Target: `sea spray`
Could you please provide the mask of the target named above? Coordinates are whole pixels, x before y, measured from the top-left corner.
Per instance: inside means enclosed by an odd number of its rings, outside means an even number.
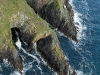
[[[14,72],[9,75],[21,75],[18,71],[14,71]]]
[[[24,67],[22,71],[22,74],[25,75],[25,72],[31,68],[32,68],[32,63],[36,60],[37,61],[39,65],[40,61],[36,56],[29,53],[23,48],[22,47],[21,41],[20,40],[18,35],[17,37],[17,42],[15,43],[18,48],[22,58],[23,58],[24,61],[26,58],[27,57],[23,56],[26,55],[32,57],[34,59],[35,59],[34,61],[27,63],[23,63],[23,67]],[[10,75],[18,74],[16,72],[16,71],[15,72]],[[34,47],[35,47],[35,46],[34,45]],[[24,55],[23,54],[24,52]]]
[[[39,63],[40,63],[39,59],[35,56],[27,52],[22,46],[21,42],[19,38],[19,35],[17,38],[17,42],[15,43],[16,45],[19,49],[21,51],[31,57],[37,60],[38,62]]]
[[[41,56],[37,51],[37,45],[35,42],[33,46],[34,53],[32,54],[33,53],[28,53],[22,46],[22,44],[20,40],[19,36],[17,36],[17,42],[15,42],[15,43],[19,50],[18,49],[20,56],[21,54],[22,59],[24,60],[23,65],[22,75],[25,75],[27,71],[28,71],[33,68],[33,64],[33,63],[37,62],[37,65],[34,66],[38,67],[36,69],[38,69],[40,71],[40,75],[43,75],[44,73],[42,71],[41,63],[45,65],[46,66],[47,66],[47,62],[45,62],[43,58]],[[15,71],[12,73],[10,74],[12,75],[16,74],[15,75],[17,74],[20,75]],[[31,57],[32,59],[30,62],[28,59],[28,57]],[[55,71],[54,73],[52,69],[53,75],[56,75]],[[49,70],[52,70],[50,69],[52,68],[48,67]],[[35,70],[34,68],[33,71],[34,73],[35,71]]]
[[[1,63],[0,66],[0,71],[4,71],[2,69]]]
[[[73,5],[73,0],[69,0],[71,1],[69,2],[71,5],[74,11],[74,18],[73,16],[74,20],[74,25],[76,26],[77,30],[77,37],[79,41],[86,36],[85,35],[85,34],[82,32],[88,28],[85,27],[87,26],[82,24],[83,20],[79,17],[82,17],[82,14],[76,11],[75,8],[74,3]]]
[[[73,0],[70,0],[69,2],[71,5],[74,11],[74,18],[73,16],[74,22],[75,27],[76,25],[77,31],[77,37],[79,41],[78,44],[72,41],[74,45],[75,50],[83,57],[85,57],[80,53],[82,52],[78,51],[78,50],[82,50],[81,49],[81,47],[80,49],[77,47],[79,47],[79,46],[81,43],[81,41],[80,41],[85,35],[82,33],[85,28],[86,30],[86,27],[82,25],[82,21],[83,22],[81,18],[79,18],[83,15],[82,14],[76,11],[75,8],[74,3],[73,5]],[[77,75],[84,75],[82,71],[77,70],[77,72],[76,70]],[[77,48],[79,49],[77,50]],[[82,69],[81,68],[81,70],[82,70]]]
[[[21,49],[21,43],[19,39],[19,36],[17,39],[19,40],[16,42],[16,46],[20,49]]]
[[[33,55],[40,56],[38,57],[41,61],[41,63],[42,63],[46,66],[48,66],[49,70],[52,70],[53,74],[51,75],[59,75],[51,69],[48,65],[47,63],[39,53],[37,50],[37,43],[33,43],[35,44],[33,46],[36,53]],[[45,75],[44,74],[42,71],[41,66],[39,66],[39,63],[37,66],[40,71],[41,71],[41,75]],[[66,56],[66,58],[67,58],[67,57]]]
[[[78,1],[84,5],[82,7],[81,5],[78,9],[79,11],[79,9],[85,12],[80,13],[82,12],[79,13],[76,9],[77,9],[74,5],[74,3],[73,5],[74,0],[70,0],[70,2],[69,2],[71,5],[74,11],[74,23],[77,28],[77,37],[79,41],[78,43],[72,42],[74,46],[76,52],[77,50],[78,53],[81,57],[81,61],[79,63],[79,69],[77,70],[76,71],[78,75],[91,75],[92,73],[91,65],[92,67],[93,65],[93,63],[91,62],[89,62],[89,58],[93,58],[92,57],[91,53],[87,48],[85,51],[85,48],[82,47],[85,45],[86,36],[86,32],[84,31],[87,31],[87,26],[85,25],[85,21],[83,21],[85,17],[86,18],[87,18],[88,12],[89,11],[88,6],[88,2],[87,4],[86,0],[82,1]],[[87,55],[88,57],[88,58],[86,57]]]
[[[78,70],[76,71],[77,75],[86,75],[81,71]]]
[[[3,64],[6,68],[7,67],[11,65],[9,61],[7,60],[9,59],[3,59]]]

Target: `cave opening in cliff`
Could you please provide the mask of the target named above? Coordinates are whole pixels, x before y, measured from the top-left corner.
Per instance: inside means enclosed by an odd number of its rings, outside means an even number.
[[[21,46],[21,41],[20,30],[16,27],[13,28],[11,28],[12,38],[12,42],[13,40],[14,45],[18,47],[16,43],[19,41],[20,43],[17,44]]]

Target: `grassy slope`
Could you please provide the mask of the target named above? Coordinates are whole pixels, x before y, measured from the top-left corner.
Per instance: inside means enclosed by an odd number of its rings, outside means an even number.
[[[15,50],[13,45],[12,43],[12,39],[11,39],[12,37],[10,27],[10,20],[12,20],[13,13],[14,14],[18,14],[18,12],[22,14],[23,14],[29,18],[25,23],[29,23],[24,25],[32,24],[31,25],[35,27],[33,28],[35,32],[37,35],[34,39],[33,37],[33,43],[38,40],[49,35],[51,35],[53,37],[52,48],[52,53],[54,53],[55,57],[60,61],[64,62],[65,59],[64,58],[63,52],[62,51],[60,47],[59,48],[59,43],[56,35],[54,31],[53,31],[49,28],[48,23],[39,17],[38,14],[35,13],[32,8],[30,8],[27,4],[25,0],[0,0],[0,50],[4,49],[6,50],[8,46],[9,45],[12,50]]]
[[[0,0],[0,44],[3,48],[3,46],[6,47],[7,47],[8,44],[12,44],[11,39],[10,23],[9,19],[10,21],[11,18],[13,14],[17,14],[18,12],[23,13],[30,18],[30,21],[33,21],[36,27],[35,27],[38,33],[41,32],[42,34],[42,31],[47,30],[48,32],[49,28],[46,26],[43,25],[47,23],[43,22],[40,22],[43,20],[39,18],[38,15],[36,15],[33,11],[27,4],[25,0]]]
[[[60,58],[61,61],[63,57],[64,57],[62,51],[59,46],[59,42],[58,42],[56,34],[50,29],[47,23],[36,14],[35,13],[27,4],[25,0],[0,0],[0,46],[4,47],[3,48],[8,46],[9,44],[10,46],[11,47],[9,48],[14,49],[13,45],[12,44],[11,36],[10,25],[10,21],[8,20],[11,20],[13,14],[17,14],[19,11],[19,13],[23,13],[25,15],[29,17],[27,18],[31,18],[27,21],[30,22],[35,26],[35,30],[37,34],[42,34],[37,36],[38,39],[34,41],[36,41],[42,37],[39,36],[46,36],[46,34],[49,35],[49,34],[52,35],[54,40],[53,41],[52,47],[53,53],[55,53],[58,58]]]
[[[12,17],[13,14],[17,14],[19,11],[19,13],[23,13],[25,15],[29,17],[27,18],[31,18],[27,21],[30,22],[31,22],[31,24],[35,25],[35,30],[37,34],[41,34],[41,36],[43,35],[44,37],[47,33],[48,36],[50,34],[54,36],[53,39],[54,37],[53,47],[57,49],[55,51],[58,49],[60,49],[58,45],[54,45],[58,43],[57,37],[56,36],[54,32],[48,27],[47,23],[36,14],[35,13],[33,10],[33,9],[30,8],[27,4],[25,0],[0,0],[0,37],[1,35],[0,40],[0,46],[4,47],[2,46],[7,47],[9,44],[11,49],[12,48],[14,49],[13,45],[12,44],[11,35],[12,37],[10,29],[10,21]],[[40,35],[36,38],[40,38],[39,39],[41,38]]]

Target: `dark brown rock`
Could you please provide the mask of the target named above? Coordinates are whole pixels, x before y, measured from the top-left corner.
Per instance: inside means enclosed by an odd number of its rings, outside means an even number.
[[[53,50],[52,47],[52,45],[54,38],[51,37],[53,36],[47,36],[46,38],[40,39],[37,43],[37,49],[39,52],[51,67],[52,69],[58,73],[58,75],[76,75],[76,74],[75,70],[71,67],[65,59],[63,54],[62,53],[61,49],[57,49],[57,52],[56,50],[56,46]]]
[[[21,57],[19,55],[16,49],[16,51],[12,51],[8,46],[7,50],[0,51],[0,59],[8,59],[8,60],[12,65],[14,69],[21,73],[23,72],[21,72],[23,68],[23,61]]]
[[[45,20],[52,26],[55,28],[59,28],[57,29],[66,35],[66,36],[77,42],[78,42],[77,38],[77,34],[76,27],[74,25],[73,20],[73,16],[74,14],[71,6],[68,1],[69,0],[65,0],[65,3],[64,0],[59,0],[61,1],[57,0],[48,0],[44,1],[46,0],[40,1],[42,0],[37,1],[33,0],[26,0],[28,3],[35,11],[37,13]]]

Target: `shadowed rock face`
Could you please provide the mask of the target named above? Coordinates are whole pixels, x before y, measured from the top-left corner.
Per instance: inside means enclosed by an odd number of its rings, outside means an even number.
[[[73,68],[67,63],[65,62],[67,62],[64,57],[64,56],[60,54],[63,52],[59,49],[56,51],[60,53],[56,54],[55,53],[53,50],[55,49],[52,49],[52,40],[53,40],[52,36],[47,36],[46,38],[40,39],[37,43],[37,49],[39,52],[44,58],[54,71],[55,71],[60,75],[76,75],[76,74]],[[59,57],[61,56],[61,60]]]
[[[23,72],[21,72],[23,68],[23,60],[22,59],[19,55],[17,51],[14,51],[12,54],[12,49],[11,51],[9,47],[7,50],[0,51],[0,59],[8,59],[8,60],[13,66],[13,68],[21,73]]]
[[[27,50],[27,48],[30,52],[33,48],[33,46],[32,41],[35,35],[34,33],[30,33],[32,34],[28,33],[28,32],[25,27],[23,28],[24,27],[18,28],[17,27],[17,26],[13,28],[11,28],[12,34],[12,39],[14,43],[14,44],[17,49],[17,46],[15,44],[17,41],[19,36],[19,38],[22,44],[22,47]],[[30,29],[30,28],[29,27],[29,29]],[[26,30],[26,31],[25,32],[25,30]]]
[[[59,28],[57,29],[66,35],[66,36],[77,42],[78,42],[77,37],[77,33],[75,25],[74,27],[73,18],[73,14],[74,16],[73,11],[71,6],[68,2],[68,0],[63,1],[65,0],[45,0],[47,1],[43,0],[42,1],[40,0],[39,1],[33,0],[26,0],[28,3],[35,11],[37,13],[45,20],[49,23],[51,23],[49,24],[55,28]]]

